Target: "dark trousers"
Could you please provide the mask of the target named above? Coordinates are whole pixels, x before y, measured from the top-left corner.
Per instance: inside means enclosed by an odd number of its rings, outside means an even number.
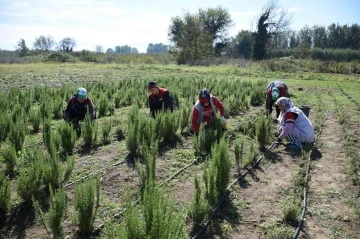
[[[71,122],[75,120],[78,121],[84,120],[87,112],[87,107],[86,109],[85,107],[78,111],[74,109],[76,108],[72,108],[67,111],[64,111],[64,113],[63,117],[66,121]]]
[[[278,106],[276,105],[275,104],[276,114],[276,118],[278,118],[280,114],[280,110]],[[271,106],[269,110],[269,115],[271,115],[272,111],[272,109],[276,101],[274,100],[271,101]]]

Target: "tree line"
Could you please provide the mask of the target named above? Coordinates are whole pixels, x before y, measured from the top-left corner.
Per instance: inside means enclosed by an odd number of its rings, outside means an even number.
[[[220,6],[214,8],[200,9],[194,13],[187,12],[180,16],[176,16],[172,18],[168,29],[168,39],[172,42],[171,46],[160,43],[149,43],[147,49],[147,54],[158,53],[171,53],[176,59],[178,64],[193,64],[205,58],[214,57],[225,56],[233,58],[241,58],[257,60],[262,60],[271,57],[282,55],[292,55],[293,49],[300,49],[300,51],[316,49],[316,56],[323,55],[322,51],[328,49],[343,49],[360,50],[360,25],[355,23],[351,25],[342,25],[333,23],[328,26],[323,26],[317,25],[304,27],[298,31],[290,30],[291,16],[279,5],[278,0],[269,0],[263,7],[261,12],[256,21],[256,30],[252,31],[248,30],[241,30],[235,37],[228,37],[228,28],[234,25],[228,10]],[[52,36],[41,35],[35,38],[33,46],[35,51],[48,51],[54,49],[66,52],[72,52],[77,43],[74,38],[67,37],[56,43]],[[137,48],[127,45],[111,47],[106,50],[106,54],[139,54]],[[27,47],[24,39],[20,39],[17,45],[16,51],[19,56],[25,56],[29,54],[29,48]],[[94,53],[103,53],[105,49],[100,45],[96,45]],[[360,54],[351,52],[355,57],[350,58],[360,60]],[[286,54],[283,51],[288,50]]]
[[[51,51],[51,50],[67,52],[72,52],[76,46],[76,41],[74,38],[66,37],[57,43],[52,36],[48,35],[42,35],[35,37],[35,40],[33,44],[33,51]],[[127,45],[122,46],[117,46],[113,49],[109,47],[106,51],[107,54],[140,54],[137,48]],[[160,43],[152,44],[154,43],[149,43],[147,50],[147,53],[168,53],[170,46]],[[15,52],[21,57],[29,55],[31,51],[27,46],[24,39],[20,39],[17,43]],[[99,43],[95,48],[94,53],[104,53],[104,49]],[[12,51],[1,51],[0,55],[7,56],[13,56]]]
[[[227,37],[227,29],[234,24],[228,11],[220,6],[215,8],[199,9],[197,13],[186,13],[182,16],[173,17],[169,26],[168,34],[170,41],[174,42],[174,47],[171,52],[176,58],[179,64],[190,63],[195,62],[204,58],[218,56],[222,55],[236,58],[241,57],[246,59],[263,60],[273,55],[274,51],[288,49],[302,48],[313,49],[345,49],[360,50],[360,25],[355,23],[351,25],[342,25],[333,23],[327,27],[318,25],[304,27],[298,31],[290,30],[291,17],[286,11],[282,9],[277,0],[269,0],[264,6],[256,22],[256,31],[242,30],[234,37]]]

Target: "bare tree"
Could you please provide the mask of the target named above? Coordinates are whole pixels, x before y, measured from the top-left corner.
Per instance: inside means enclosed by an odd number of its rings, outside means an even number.
[[[270,38],[276,35],[284,33],[288,31],[291,21],[291,15],[289,15],[288,10],[282,9],[277,0],[269,0],[263,8],[257,23],[257,32],[253,35],[255,35],[255,40],[253,54],[253,58],[259,60],[263,59],[267,56],[266,47],[268,43]]]
[[[283,8],[279,5],[278,0],[269,0],[265,5],[262,10],[261,16],[259,17],[263,16],[266,22],[268,32],[270,35],[277,34],[288,31],[290,26],[291,22],[292,15],[289,14],[288,10]]]
[[[42,35],[38,37],[35,37],[35,41],[33,45],[36,50],[42,50],[47,51],[52,49],[52,48],[55,44],[54,38],[52,36],[48,35],[49,36]]]
[[[97,53],[103,53],[104,52],[104,48],[99,44],[97,46],[96,44],[95,51]]]

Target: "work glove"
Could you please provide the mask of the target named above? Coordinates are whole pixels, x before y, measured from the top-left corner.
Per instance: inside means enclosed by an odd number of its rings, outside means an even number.
[[[280,143],[281,145],[282,139],[278,138],[277,139],[274,143],[273,148],[275,148],[279,147]]]
[[[226,119],[223,117],[225,116],[221,116],[220,118],[222,126],[223,125],[227,124],[226,123]]]

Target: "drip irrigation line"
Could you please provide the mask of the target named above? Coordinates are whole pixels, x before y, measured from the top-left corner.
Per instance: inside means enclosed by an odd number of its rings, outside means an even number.
[[[208,219],[204,225],[197,233],[192,239],[196,239],[203,233],[210,223],[216,212],[219,208],[222,203],[226,197],[230,192],[230,190],[237,181],[244,177],[259,164],[262,159],[266,154],[268,152],[273,148],[276,141],[276,139],[265,151],[263,155],[259,156],[259,157],[253,165],[247,170],[240,175],[226,188],[225,192],[218,202],[216,206],[212,211]]]
[[[70,187],[70,186],[75,184],[88,178],[91,177],[91,176],[96,174],[107,169],[120,165],[125,163],[125,161],[121,161],[121,162],[116,163],[105,167],[101,169],[87,175],[73,182],[69,183],[64,186],[64,188],[66,188]]]
[[[190,163],[185,166],[177,171],[177,172],[168,178],[163,182],[160,184],[159,185],[160,187],[167,183],[168,182],[172,179],[176,177],[178,175],[183,171],[185,170],[200,160],[196,159],[194,160]]]
[[[303,190],[303,201],[302,210],[298,226],[297,227],[294,234],[293,233],[292,239],[297,239],[298,237],[303,224],[306,213],[307,199],[307,191],[309,175],[310,171],[311,159],[311,153],[310,154],[308,160],[308,164],[305,179],[305,184]],[[319,131],[317,134],[315,138],[313,146],[311,152],[312,152],[314,149],[316,145],[316,142],[318,138],[322,132],[322,128],[320,123],[320,125]],[[326,113],[324,113],[325,115],[325,119],[324,119],[325,121],[328,117]]]
[[[190,163],[185,166],[177,171],[177,172],[168,178],[163,182],[156,187],[160,187],[162,186],[174,178],[178,175],[183,171],[185,170],[197,162],[200,162],[201,158],[200,156],[199,158],[198,158],[194,160]],[[124,209],[118,213],[114,214],[113,218],[118,218],[128,209],[126,208]],[[94,233],[97,232],[102,229],[105,225],[105,223],[104,223],[100,225],[93,231]],[[136,205],[140,200],[138,197],[133,203],[133,205]]]

